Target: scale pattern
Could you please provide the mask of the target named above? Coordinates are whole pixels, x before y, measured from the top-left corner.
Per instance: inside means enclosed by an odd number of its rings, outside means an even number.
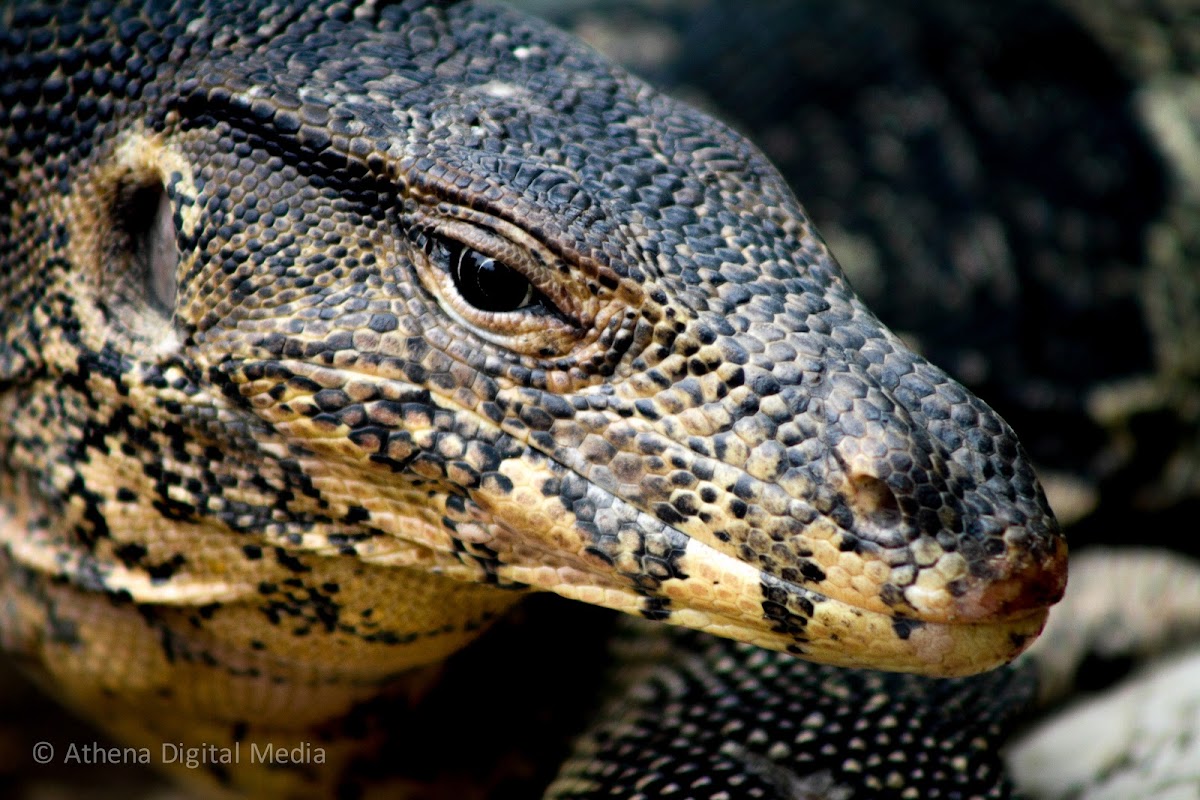
[[[330,747],[326,770],[215,765],[204,777],[254,793],[327,792],[369,742],[343,722],[348,712],[384,692],[420,698],[440,660],[468,643],[532,588],[834,664],[959,676],[1010,660],[1034,638],[1065,582],[1066,547],[1029,462],[1009,427],[981,401],[908,349],[861,304],[776,170],[747,141],[701,113],[661,95],[554,29],[500,7],[469,3],[257,4],[180,3],[4,7],[0,38],[0,532],[3,563],[1,642],[65,700],[130,742],[291,743],[318,730]],[[501,271],[520,306],[494,305],[464,265]]]
[[[1017,721],[1034,706],[1034,665],[1028,660],[979,676],[949,680],[838,668],[809,663],[739,643],[703,637],[692,631],[628,630],[614,642],[615,658],[624,665],[611,695],[617,699],[599,715],[603,722],[590,728],[547,792],[547,799],[687,797],[697,800],[731,800],[735,798],[828,800],[942,798],[994,800],[1013,797],[1000,752]]]

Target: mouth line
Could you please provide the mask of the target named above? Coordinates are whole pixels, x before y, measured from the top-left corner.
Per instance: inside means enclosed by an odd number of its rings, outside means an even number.
[[[554,510],[576,541],[574,552],[564,551],[541,539],[522,534],[521,515],[511,520],[484,501],[485,513],[542,565],[558,563],[575,574],[571,585],[550,585],[538,580],[519,580],[534,587],[633,614],[704,630],[825,663],[947,676],[977,673],[1012,659],[1037,637],[1046,619],[1049,604],[976,615],[956,613],[932,618],[915,607],[910,614],[887,607],[869,608],[821,589],[778,577],[720,548],[716,543],[686,531],[586,477],[568,462],[497,425],[503,434],[520,443],[527,455],[504,463],[523,463],[530,455],[552,465],[560,478],[570,476],[595,495],[596,506],[625,517],[642,537],[657,535],[673,544],[673,571],[652,580],[645,569],[621,569],[617,559],[626,553],[606,554],[601,548],[591,519],[581,521],[570,507]],[[772,617],[768,609],[780,610],[765,593],[771,585],[794,607]],[[538,503],[550,499],[536,491]]]
[[[361,380],[377,387],[378,397],[359,401],[364,404],[375,400],[397,403],[413,402],[427,404],[451,414],[468,413],[476,425],[491,429],[501,436],[508,437],[526,451],[539,455],[563,473],[570,475],[593,491],[602,492],[614,501],[622,503],[637,511],[644,521],[663,530],[667,530],[680,539],[704,541],[718,552],[726,552],[716,541],[711,528],[705,528],[708,535],[695,531],[690,533],[661,518],[637,499],[625,497],[591,479],[576,459],[564,458],[563,447],[550,447],[526,427],[515,431],[502,420],[495,420],[456,404],[452,397],[444,396],[433,387],[422,386],[402,378],[400,372],[393,376],[381,375],[347,365],[328,366],[301,359],[279,359],[274,361],[296,374],[315,379],[331,372],[348,380]],[[701,458],[735,474],[720,476],[726,481],[731,478],[753,478],[743,468],[720,460],[684,444],[685,449],[696,458]],[[863,542],[874,542],[859,531],[837,525],[837,532]],[[668,442],[669,438],[656,430],[639,430],[638,434],[651,434]],[[325,380],[314,380],[318,386],[345,382]],[[306,416],[311,416],[293,402],[292,409]],[[773,487],[782,491],[776,484],[762,482],[768,492]],[[762,571],[780,581],[785,579],[766,570]],[[312,414],[319,414],[324,409],[314,408]],[[828,565],[818,565],[824,572]],[[852,602],[839,598],[850,605],[857,605]],[[861,606],[865,610],[882,610]],[[828,597],[833,593],[820,592]],[[244,364],[257,363],[245,360]]]
[[[679,573],[645,585],[637,582],[638,573],[620,570],[615,562],[582,546],[574,552],[557,551],[545,542],[520,535],[520,526],[485,508],[493,523],[516,541],[525,558],[506,563],[504,569],[513,579],[563,596],[793,654],[809,660],[836,665],[945,676],[973,674],[1011,660],[1032,642],[1044,624],[1047,609],[1031,609],[1017,616],[983,620],[930,620],[864,608],[799,584],[774,577],[638,510],[635,523],[680,543]],[[574,520],[562,523],[578,532]]]
[[[1041,608],[1011,608],[999,618],[989,612],[976,619],[931,619],[916,608],[912,614],[897,611],[881,601],[872,609],[854,601],[855,590],[837,591],[842,584],[816,580],[812,586],[772,575],[752,560],[744,560],[717,543],[711,525],[691,534],[591,479],[561,456],[562,447],[543,448],[527,428],[518,433],[425,387],[363,371],[285,360],[282,365],[320,385],[336,372],[335,384],[357,379],[379,387],[373,397],[357,400],[364,405],[374,399],[411,398],[453,414],[469,413],[474,425],[491,429],[517,446],[488,469],[499,478],[465,490],[481,513],[475,524],[494,525],[492,536],[482,535],[477,543],[486,546],[502,579],[637,615],[650,616],[827,663],[944,675],[973,673],[1013,658],[1040,629],[1045,613]],[[883,586],[880,576],[867,574],[857,582],[860,599],[876,599]],[[573,492],[549,483],[575,483]]]

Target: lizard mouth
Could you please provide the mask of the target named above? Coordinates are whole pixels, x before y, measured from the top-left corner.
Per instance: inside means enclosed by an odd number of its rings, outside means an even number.
[[[809,588],[764,574],[750,565],[664,526],[663,534],[687,541],[676,559],[678,575],[648,581],[629,574],[615,573],[610,564],[585,557],[572,557],[527,543],[510,551],[501,544],[499,558],[517,557],[500,570],[511,579],[574,599],[780,651],[824,664],[948,677],[976,674],[1012,660],[1034,641],[1046,622],[1048,607],[1034,608],[985,621],[930,621],[917,616],[901,616],[863,608]],[[521,535],[512,526],[501,523],[496,526],[502,532],[493,542]],[[536,564],[521,563],[532,557]]]
[[[472,493],[472,499],[487,513],[488,547],[496,553],[503,577],[574,599],[793,654],[819,663],[948,677],[978,673],[1012,660],[1033,642],[1045,624],[1049,606],[1057,600],[1065,574],[1065,545],[1050,563],[986,581],[956,601],[957,612],[911,606],[896,611],[879,602],[864,603],[840,597],[817,581],[808,585],[774,576],[636,508],[592,483],[570,504],[551,494],[535,470],[506,469],[512,487],[504,493]],[[519,466],[520,458],[505,465]]]
[[[975,575],[950,555],[936,560],[907,585],[897,585],[889,554],[841,548],[839,528],[826,518],[804,525],[790,518],[788,545],[803,555],[788,566],[766,567],[753,551],[726,540],[698,514],[679,521],[646,497],[647,483],[600,480],[557,451],[494,429],[488,445],[452,447],[457,416],[454,411],[437,409],[427,394],[407,412],[401,403],[361,404],[365,435],[317,427],[326,410],[306,412],[299,397],[284,409],[266,389],[246,393],[272,398],[255,409],[277,431],[314,454],[305,470],[330,506],[358,504],[364,495],[375,495],[370,508],[357,508],[356,527],[378,544],[378,554],[357,550],[362,560],[424,569],[466,581],[529,586],[581,601],[700,630],[828,664],[946,676],[973,674],[1011,660],[1035,639],[1065,582],[1065,546],[1059,538],[1050,555],[1027,559],[997,556]],[[392,537],[428,555],[401,560],[381,541]],[[395,427],[402,422],[425,433],[410,433]]]

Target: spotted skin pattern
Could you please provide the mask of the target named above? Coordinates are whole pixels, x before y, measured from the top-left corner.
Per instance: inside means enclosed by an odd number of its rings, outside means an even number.
[[[785,655],[680,629],[626,627],[611,643],[621,675],[609,695],[612,700],[583,738],[545,794],[546,800],[581,800],[605,798],[686,797],[696,800],[753,799],[872,800],[1008,800],[1015,796],[1000,754],[1017,721],[1033,707],[1036,668],[1028,658],[980,676],[947,680],[831,667],[790,659]]]
[[[532,588],[830,663],[949,676],[978,672],[1015,657],[1036,635],[1065,584],[1066,546],[1017,438],[986,405],[908,349],[861,305],[780,176],[748,142],[705,115],[657,93],[556,30],[497,6],[456,3],[151,4],[147,9],[102,2],[79,8],[5,6],[0,31],[0,551],[4,560],[0,628],[3,646],[68,703],[131,742],[282,742],[320,730],[330,750],[325,769],[215,768],[193,776],[257,794],[329,791],[364,741],[335,732],[347,710],[383,692],[421,695],[443,657],[461,648]],[[446,249],[494,258],[528,282],[534,302],[509,311],[472,306],[447,267]]]

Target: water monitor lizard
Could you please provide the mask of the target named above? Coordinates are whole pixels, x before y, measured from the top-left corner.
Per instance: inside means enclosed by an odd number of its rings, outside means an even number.
[[[660,94],[554,29],[499,6],[470,3],[161,3],[143,7],[102,2],[80,7],[7,5],[0,34],[0,531],[4,558],[0,628],[4,646],[66,702],[131,744],[291,745],[318,735],[327,748],[325,766],[238,763],[190,774],[253,794],[331,791],[366,742],[336,725],[378,693],[421,695],[443,658],[464,646],[531,588],[729,637],[823,663],[944,675],[971,674],[1011,659],[1033,639],[1065,583],[1066,546],[1026,457],[1009,427],[985,404],[907,348],[860,303],[782,179],[751,144],[707,116]]]

